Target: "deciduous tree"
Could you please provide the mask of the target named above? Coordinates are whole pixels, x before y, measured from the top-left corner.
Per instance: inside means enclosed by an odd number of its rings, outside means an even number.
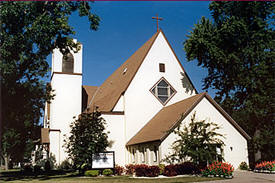
[[[222,140],[223,135],[217,132],[220,128],[217,124],[212,122],[208,122],[205,120],[197,121],[196,117],[196,113],[194,113],[191,118],[191,122],[183,127],[180,124],[173,132],[179,137],[174,143],[173,141],[172,147],[173,153],[166,157],[165,161],[172,163],[180,163],[187,160],[190,160],[202,167],[204,167],[207,163],[212,162],[216,160],[223,160],[222,153],[217,153],[217,148],[221,149],[224,144]]]
[[[46,1],[36,2],[2,2],[0,4],[0,18],[1,24],[0,35],[0,60],[1,96],[1,121],[0,130],[1,154],[8,161],[10,157],[14,161],[21,161],[26,150],[31,148],[26,148],[26,144],[34,142],[33,140],[39,138],[39,133],[35,130],[39,123],[43,107],[46,101],[51,99],[50,90],[41,79],[47,76],[49,67],[46,58],[54,48],[59,48],[62,53],[67,53],[69,48],[78,51],[78,44],[73,42],[72,37],[74,33],[73,27],[69,25],[68,20],[70,16],[73,12],[78,11],[80,16],[86,16],[89,20],[91,29],[96,30],[99,24],[99,17],[91,12],[91,7],[88,2],[69,1],[63,2]]]
[[[259,149],[262,154],[262,159],[271,160],[275,158],[275,126],[274,115],[275,91],[274,87],[275,79],[274,75],[275,61],[274,62],[275,54],[274,50],[275,46],[274,16],[275,2],[214,2],[210,3],[209,8],[213,19],[208,19],[204,17],[195,25],[187,39],[184,43],[184,47],[188,61],[197,60],[198,65],[208,69],[208,75],[204,80],[204,89],[214,88],[216,92],[215,100],[232,116],[253,139],[249,146],[251,161],[254,161],[253,154]]]

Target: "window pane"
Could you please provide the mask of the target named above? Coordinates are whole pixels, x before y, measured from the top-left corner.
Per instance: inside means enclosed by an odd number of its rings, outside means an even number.
[[[164,103],[167,101],[168,97],[169,96],[158,96],[159,99]]]
[[[152,93],[155,94],[155,86],[152,90]]]
[[[171,87],[170,90],[170,97],[174,92],[174,91]]]
[[[74,58],[72,54],[70,53],[69,53],[65,56],[63,56],[62,63],[62,72],[68,72],[73,73],[74,67]]]
[[[165,72],[165,64],[161,63],[159,65],[159,71],[161,72]]]
[[[158,95],[163,95],[168,96],[168,88],[162,88],[158,87]]]
[[[162,86],[167,87],[169,85],[163,80],[159,82],[158,86]]]

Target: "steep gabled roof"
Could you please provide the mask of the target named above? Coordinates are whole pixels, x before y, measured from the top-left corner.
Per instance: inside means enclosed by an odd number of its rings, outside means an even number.
[[[170,133],[174,128],[178,126],[181,121],[191,112],[205,96],[211,104],[213,104],[216,109],[236,128],[246,139],[250,139],[250,136],[230,117],[211,97],[206,93],[201,93],[188,98],[179,102],[170,105],[161,109],[142,129],[132,138],[127,142],[126,146],[155,141],[163,141]]]
[[[141,47],[125,62],[110,76],[106,79],[104,83],[100,86],[98,90],[95,94],[92,102],[88,106],[89,110],[87,111],[92,112],[94,107],[97,106],[99,111],[112,111],[112,110],[119,99],[122,93],[125,92],[133,78],[138,70],[144,59],[148,53],[153,43],[157,37],[159,35],[160,31],[158,31]]]
[[[142,46],[111,75],[105,81],[98,89],[95,93],[87,108],[88,113],[94,111],[94,107],[98,107],[98,110],[102,112],[108,112],[112,111],[118,101],[120,97],[127,89],[137,72],[141,65],[151,48],[154,42],[160,33],[161,32],[166,40],[173,53],[188,79],[195,90],[197,94],[197,92],[195,88],[180,62],[174,52],[171,46],[167,40],[162,30],[159,30]]]

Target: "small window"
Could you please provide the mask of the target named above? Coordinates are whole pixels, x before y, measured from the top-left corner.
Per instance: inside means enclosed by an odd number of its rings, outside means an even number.
[[[62,63],[62,72],[73,73],[74,67],[74,58],[72,54],[73,53],[69,53],[65,56],[63,56]]]
[[[153,161],[156,162],[157,162],[158,157],[158,153],[157,146],[154,146],[154,152]]]
[[[132,154],[131,152],[132,156],[132,162],[135,163],[135,149],[132,149]]]
[[[159,65],[159,72],[165,72],[165,64],[161,63]]]
[[[147,149],[143,148],[142,155],[142,161],[144,164],[146,157],[146,150]]]
[[[158,98],[160,102],[164,105],[169,101],[176,92],[174,88],[163,78],[160,79],[162,80],[160,80],[154,85],[150,91]]]

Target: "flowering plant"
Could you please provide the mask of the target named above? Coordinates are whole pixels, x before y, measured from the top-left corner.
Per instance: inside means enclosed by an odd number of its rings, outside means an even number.
[[[222,176],[220,175],[227,176],[232,176],[232,174],[234,170],[233,166],[232,165],[228,163],[215,161],[215,162],[209,165],[204,169],[201,170],[201,172],[203,176],[214,175],[214,176],[217,175]]]
[[[271,161],[264,161],[260,163],[256,164],[255,169],[258,170],[266,170],[271,171],[275,169],[275,160]]]

